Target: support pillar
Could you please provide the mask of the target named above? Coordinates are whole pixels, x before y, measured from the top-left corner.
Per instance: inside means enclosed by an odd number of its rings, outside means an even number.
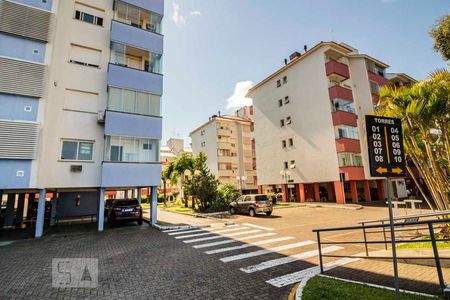
[[[368,180],[364,180],[364,192],[366,204],[372,203],[371,202],[371,197],[369,181]]]
[[[129,190],[125,190],[124,194],[124,198],[127,199],[129,199]]]
[[[34,192],[28,195],[27,214],[27,220],[31,220],[32,216],[31,212],[33,204],[35,200],[35,196],[36,194]]]
[[[332,182],[328,182],[327,185],[328,201],[333,202],[335,201],[333,190],[333,184]]]
[[[351,180],[350,183],[350,190],[351,194],[352,202],[353,203],[357,204],[358,202],[358,198],[357,185],[357,181],[353,180]]]
[[[45,200],[46,193],[46,189],[41,189],[39,193],[39,198],[37,214],[36,222],[35,237],[36,238],[40,238],[43,234],[45,212],[45,210],[46,198]]]
[[[16,218],[15,223],[17,224],[21,224],[23,220],[24,211],[25,201],[25,194],[23,193],[21,194],[19,194],[18,201]]]
[[[14,211],[16,194],[13,193],[9,193],[7,199],[7,205],[5,215],[4,223],[4,227],[10,227],[13,225],[14,221]]]
[[[142,201],[142,192],[141,188],[138,188],[137,191],[137,198],[140,205]]]
[[[57,202],[57,191],[55,191],[51,200],[51,211],[50,222],[50,226],[54,226],[56,224],[56,220]]]
[[[298,198],[299,202],[305,202],[305,188],[304,184],[300,183],[295,185],[296,186]]]
[[[318,183],[314,183],[314,198],[316,202],[320,202],[321,199],[320,198],[319,184]]]
[[[152,187],[151,188],[151,197],[150,212],[151,216],[150,217],[150,225],[155,225],[157,222],[157,188],[158,187],[154,186]]]
[[[136,189],[132,189],[131,194],[133,199],[137,198],[136,197]]]
[[[378,196],[379,199],[377,200],[384,201],[386,199],[385,188],[385,180],[377,180],[377,184]]]
[[[343,204],[345,204],[345,196],[343,186],[341,181],[334,181],[334,186],[336,203]]]
[[[100,188],[99,195],[99,207],[97,223],[98,223],[98,231],[101,232],[104,230],[104,219],[105,201],[105,190],[104,188]]]
[[[262,185],[258,185],[258,193],[261,194],[263,193],[263,189]]]
[[[272,185],[272,187],[273,193],[277,193],[277,186],[276,185]]]
[[[288,194],[287,188],[287,184],[283,184],[281,185],[282,187],[282,200],[283,202],[287,202],[287,196],[288,198],[287,192]]]

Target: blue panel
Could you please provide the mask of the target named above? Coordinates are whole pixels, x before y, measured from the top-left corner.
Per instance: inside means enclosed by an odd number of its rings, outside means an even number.
[[[129,136],[136,137],[142,137],[156,139],[161,139],[162,135],[162,118],[158,117],[147,116],[134,114],[116,112],[110,111],[106,111],[105,124],[105,135]]]
[[[164,0],[122,0],[125,2],[150,11],[163,15],[164,11]]]
[[[31,165],[31,160],[16,160],[0,159],[0,189],[8,189],[29,188],[30,181]],[[23,170],[23,176],[16,176],[21,174],[16,173]]]
[[[61,192],[58,199],[57,204],[57,217],[61,217],[80,216],[86,215],[97,214],[99,205],[99,192]],[[79,206],[77,206],[77,202],[75,201],[78,195],[80,196]]]
[[[104,162],[102,169],[102,187],[138,187],[159,186],[161,183],[161,164],[132,163],[118,163]]]
[[[120,66],[112,64],[109,64],[108,77],[108,85],[111,86],[146,92],[158,95],[162,95],[162,84],[163,76],[158,74],[151,73],[134,69]]]
[[[111,36],[111,41],[119,42],[125,44],[136,46],[136,47],[148,50],[154,53],[163,54],[163,36],[122,23],[116,21],[112,21]]]
[[[27,5],[45,10],[50,11],[51,11],[52,5],[52,0],[13,0],[11,1]]]
[[[39,99],[37,98],[26,97],[17,95],[4,94],[0,93],[0,107],[3,109],[0,109],[0,119],[9,120],[33,121],[37,121],[37,116],[39,104]]]
[[[13,58],[35,62],[42,63],[44,62],[45,54],[46,44],[41,42],[36,41],[22,38],[10,35],[7,35],[0,33],[0,55]]]

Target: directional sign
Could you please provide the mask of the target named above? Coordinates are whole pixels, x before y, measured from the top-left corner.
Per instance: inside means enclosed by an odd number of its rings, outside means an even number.
[[[406,177],[406,167],[404,154],[401,119],[373,116],[366,115],[366,125],[368,146],[370,167],[370,172],[372,177]]]

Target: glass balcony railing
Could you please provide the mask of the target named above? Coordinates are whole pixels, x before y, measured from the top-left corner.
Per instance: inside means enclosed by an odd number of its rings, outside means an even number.
[[[153,12],[145,10],[121,1],[115,1],[115,11],[114,20],[127,24],[134,27],[139,28],[144,30],[161,34],[161,26],[162,16]]]
[[[132,68],[144,71],[158,74],[162,74],[162,55],[160,54],[154,53],[127,45],[115,42],[111,42],[111,54],[110,63],[130,68]]]

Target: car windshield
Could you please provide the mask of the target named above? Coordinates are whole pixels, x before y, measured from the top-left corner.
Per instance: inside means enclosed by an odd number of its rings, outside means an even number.
[[[255,200],[258,201],[267,201],[268,199],[269,198],[265,195],[257,195],[256,197],[255,195]]]
[[[129,200],[119,200],[116,202],[116,206],[128,206],[137,205],[140,203],[137,200],[133,199]]]

